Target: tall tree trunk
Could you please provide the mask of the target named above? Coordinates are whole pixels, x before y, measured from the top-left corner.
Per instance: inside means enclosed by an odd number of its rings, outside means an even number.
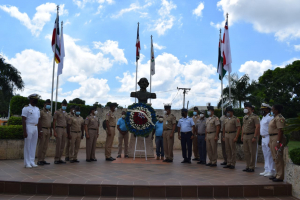
[[[239,100],[239,108],[241,108],[241,100]]]

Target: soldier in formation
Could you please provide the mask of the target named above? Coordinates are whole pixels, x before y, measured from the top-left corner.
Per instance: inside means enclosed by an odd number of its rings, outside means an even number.
[[[173,152],[174,140],[174,136],[176,125],[176,118],[171,112],[171,104],[165,104],[164,107],[163,127],[163,141],[165,160],[162,161],[165,162],[169,162],[169,163],[173,162]]]
[[[89,115],[86,118],[84,124],[85,124],[86,142],[86,161],[89,162],[93,161],[97,161],[95,154],[96,148],[97,139],[99,135],[99,128],[100,124],[99,119],[97,116],[98,112],[96,108],[95,107],[91,107]]]
[[[196,131],[193,139],[192,147],[193,146],[194,159],[191,160],[195,161],[200,161],[199,157],[198,144],[198,140],[197,133]],[[193,119],[195,126],[197,121],[198,120],[200,119],[198,107],[194,107],[193,115]]]

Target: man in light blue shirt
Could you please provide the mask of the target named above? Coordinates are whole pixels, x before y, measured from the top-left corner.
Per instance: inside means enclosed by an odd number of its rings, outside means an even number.
[[[121,158],[122,151],[123,139],[124,141],[125,148],[124,150],[125,158],[129,158],[128,153],[128,142],[129,136],[128,131],[125,124],[125,118],[126,112],[124,111],[122,111],[122,117],[118,119],[117,124],[117,128],[119,131],[119,135],[118,137],[119,141],[118,150],[118,154],[117,158]]]
[[[192,142],[193,136],[195,132],[195,124],[192,118],[189,118],[187,115],[188,112],[187,109],[182,109],[181,111],[182,117],[178,122],[178,139],[181,140],[182,151],[182,155],[184,159],[181,163],[191,163],[192,149]],[[188,149],[188,155],[187,157],[186,145]]]
[[[155,133],[156,152],[157,158],[155,159],[159,160],[161,156],[162,161],[164,159],[164,155],[163,140],[163,135],[162,137],[163,131],[163,116],[159,116],[158,120],[155,125],[155,129],[153,131],[152,136],[152,140],[154,139],[154,135]]]

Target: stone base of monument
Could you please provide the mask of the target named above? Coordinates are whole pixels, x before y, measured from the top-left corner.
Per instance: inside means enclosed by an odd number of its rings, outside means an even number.
[[[153,146],[153,142],[151,136],[145,138],[146,144],[146,148],[147,158],[154,158],[155,156]],[[130,134],[129,151],[129,157],[132,158],[134,157],[135,146],[136,142],[136,138],[131,132]],[[138,138],[137,141],[136,150],[143,150],[145,149],[144,142],[144,138],[142,137],[136,137]],[[135,155],[136,158],[140,157],[145,158],[145,152],[136,152]]]

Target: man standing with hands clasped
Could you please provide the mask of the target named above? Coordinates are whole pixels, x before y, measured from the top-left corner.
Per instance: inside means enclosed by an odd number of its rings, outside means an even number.
[[[218,137],[220,129],[220,121],[218,117],[214,115],[214,107],[212,106],[207,106],[207,114],[209,117],[206,121],[206,138],[205,136],[207,151],[210,162],[205,165],[208,166],[213,167],[217,166],[217,155],[218,157],[217,149],[217,145]]]
[[[121,158],[122,151],[123,139],[124,141],[124,145],[125,147],[124,152],[125,158],[129,158],[128,153],[128,144],[129,136],[128,131],[125,124],[125,120],[126,112],[124,111],[122,111],[122,117],[118,119],[117,124],[117,128],[119,132],[119,137],[118,135],[119,143],[118,150],[118,154],[117,158]]]
[[[176,117],[172,114],[171,113],[171,104],[165,104],[164,107],[165,111],[164,109],[163,128],[163,140],[164,154],[166,159],[162,161],[165,162],[173,162],[173,154],[174,138],[174,134],[176,126]]]
[[[116,103],[109,103],[108,105],[110,109],[106,115],[106,132],[107,134],[105,146],[105,153],[106,161],[113,161],[116,159],[112,157],[111,156],[111,151],[114,138],[115,134],[116,118],[114,114],[114,113],[117,108],[118,104]]]
[[[199,156],[198,145],[198,141],[197,134],[195,131],[195,133],[192,144],[193,151],[194,155],[194,159],[191,160],[195,161],[200,161]],[[193,116],[193,120],[196,127],[196,123],[198,119],[199,120],[200,119],[198,107],[194,107]]]
[[[195,130],[195,125],[193,119],[188,117],[187,115],[188,111],[187,109],[182,109],[181,111],[182,117],[179,121],[177,127],[178,125],[178,139],[181,140],[182,151],[182,155],[184,159],[181,163],[191,163],[192,149],[192,141],[194,136]],[[186,146],[188,149],[188,155],[187,157],[187,153]]]

